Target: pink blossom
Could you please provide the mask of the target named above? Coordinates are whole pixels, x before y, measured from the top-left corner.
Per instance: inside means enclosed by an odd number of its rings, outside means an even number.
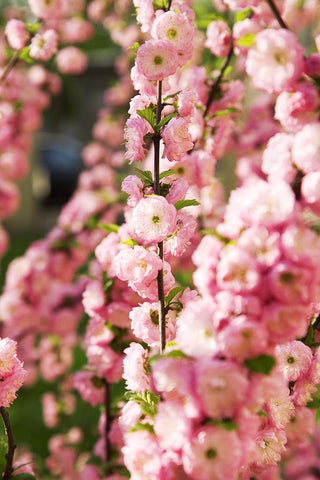
[[[265,466],[276,465],[281,459],[282,453],[285,451],[286,437],[282,430],[277,430],[267,427],[259,432],[258,433],[255,440],[256,448],[256,457],[255,461],[257,465],[267,467]]]
[[[315,213],[320,213],[320,171],[313,171],[308,173],[303,177],[301,187],[301,192],[303,200],[310,206]]]
[[[157,17],[153,23],[151,31],[152,37],[159,40],[165,40],[171,43],[176,48],[177,52],[183,52],[192,48],[192,44],[194,33],[194,27],[185,14],[181,12],[170,10]]]
[[[61,43],[78,43],[83,42],[87,40],[93,36],[94,32],[93,25],[87,21],[82,18],[78,17],[73,17],[65,20],[59,23],[59,35]]]
[[[205,44],[206,47],[209,48],[212,53],[217,56],[227,56],[229,51],[231,47],[231,43],[232,37],[230,29],[226,22],[219,20],[215,20],[208,25],[207,32],[207,38]]]
[[[8,338],[2,338],[0,341],[0,377],[1,381],[0,398],[0,406],[7,407],[13,402],[16,397],[16,392],[20,389],[26,378],[27,372],[23,367],[23,363],[18,358],[16,352],[17,345],[16,342]]]
[[[55,30],[49,29],[42,33],[37,33],[32,39],[30,45],[30,56],[36,60],[47,61],[56,53],[58,45],[58,36]]]
[[[152,25],[154,18],[154,11],[153,4],[152,0],[133,0],[133,3],[136,8],[137,12],[137,22],[141,24],[141,31],[145,33],[149,31]]]
[[[211,426],[205,426],[198,429],[195,434],[191,442],[186,442],[183,451],[183,465],[186,472],[193,478],[199,480],[207,480],[210,478],[217,480],[236,480],[242,459],[242,448],[239,438],[235,432],[228,432],[220,428]]]
[[[166,156],[169,161],[176,161],[180,160],[183,154],[184,154],[193,148],[193,144],[190,133],[188,131],[188,125],[187,121],[183,118],[172,118],[166,126],[163,131],[163,140],[165,147],[163,155]]]
[[[76,47],[70,46],[71,47],[66,47],[59,51],[56,57],[57,66],[60,72],[65,74],[78,75],[83,73],[87,67],[87,57],[81,50]]]
[[[145,156],[145,151],[143,147],[144,143],[144,136],[147,134],[148,130],[146,123],[141,117],[133,118],[135,117],[127,119],[124,135],[126,146],[125,158],[129,161],[130,164],[135,161],[142,161]]]
[[[65,0],[28,0],[30,8],[34,15],[39,18],[48,20],[49,19],[62,17],[66,11],[66,4]]]
[[[167,401],[159,403],[154,425],[154,429],[161,447],[167,450],[169,449],[175,451],[181,450],[187,441],[191,441],[192,437],[192,420],[186,416],[183,410],[183,406],[179,401],[167,400]],[[173,424],[175,428],[172,428]]]
[[[145,430],[138,431],[126,434],[125,439],[125,445],[122,449],[122,453],[124,454],[124,458],[125,464],[129,471],[133,480],[143,479],[154,480],[164,480],[165,478],[163,472],[162,459],[161,457],[163,452],[159,445],[156,437]]]
[[[23,21],[15,19],[10,19],[6,25],[5,29],[5,33],[7,37],[10,47],[16,50],[20,50],[26,45],[30,38],[30,33],[26,30],[26,26]]]
[[[132,309],[129,315],[131,322],[131,327],[134,334],[137,338],[142,340],[150,346],[153,347],[159,345],[159,322],[158,303],[151,303],[145,302]],[[175,334],[175,315],[170,310],[166,316],[166,341],[173,341]]]
[[[317,121],[317,115],[315,111],[319,104],[318,94],[316,89],[312,84],[304,83],[298,83],[293,92],[281,92],[277,99],[275,109],[275,118],[280,121],[281,125],[290,132],[299,132],[305,124]]]
[[[260,281],[260,275],[257,268],[257,265],[253,257],[245,250],[237,246],[228,246],[221,252],[221,260],[217,267],[217,283],[220,288],[230,289],[236,292],[249,292],[257,289]]]
[[[300,169],[305,173],[316,171],[320,169],[320,123],[312,123],[306,125],[301,131],[297,133],[294,139],[293,147],[292,151],[293,155],[293,160],[296,165]]]
[[[297,171],[293,163],[292,154],[292,148],[294,139],[293,135],[282,133],[278,133],[272,137],[271,137],[263,154],[262,171],[268,175],[270,180],[273,181],[283,180],[288,183],[291,183],[295,178]],[[275,161],[275,156],[278,160]]]
[[[78,390],[83,399],[88,402],[93,406],[104,403],[105,397],[105,384],[103,380],[91,372],[87,371],[82,371],[75,374],[73,378],[74,387]]]
[[[123,377],[126,381],[126,388],[133,391],[137,392],[141,392],[150,389],[150,378],[148,374],[148,351],[143,348],[140,344],[132,342],[129,347],[124,350],[125,355],[126,355],[123,361]]]
[[[257,34],[253,47],[249,51],[246,63],[246,69],[248,74],[252,79],[254,86],[271,92],[280,92],[285,89],[290,88],[299,78],[302,73],[304,67],[303,60],[304,53],[302,48],[297,41],[295,34],[288,30],[284,29],[274,30],[276,29],[266,29]]]
[[[285,303],[300,303],[305,304],[310,302],[315,290],[315,279],[313,270],[288,262],[283,261],[278,263],[269,273],[267,279],[269,289],[275,298]]]
[[[244,369],[240,368],[237,364],[229,361],[225,361],[206,359],[202,359],[196,363],[196,390],[199,397],[201,406],[205,416],[220,420],[233,417],[236,411],[245,399],[249,383]]]
[[[176,224],[176,210],[174,206],[168,203],[164,197],[155,195],[140,200],[133,210],[132,215],[132,220],[135,232],[138,237],[146,244],[162,242],[166,237],[174,232]]]
[[[164,246],[164,252],[168,253],[169,252],[175,256],[181,256],[186,250],[189,245],[192,238],[195,232],[197,227],[197,223],[193,216],[187,214],[183,212],[178,212],[176,219],[176,227],[174,231],[166,240]]]
[[[280,236],[278,232],[273,232],[271,233],[266,229],[262,227],[253,227],[245,230],[241,235],[237,244],[248,252],[255,258],[260,266],[265,268],[274,265],[279,259],[281,255],[280,244]]]
[[[299,341],[294,341],[288,343],[284,345],[280,345],[276,347],[276,355],[278,362],[278,367],[281,371],[286,379],[290,382],[295,381],[301,376],[305,374],[309,369],[311,365],[312,359],[312,352],[310,348]]]
[[[164,180],[161,185],[168,185],[169,187],[169,192],[166,196],[166,200],[170,203],[174,205],[177,201],[185,199],[186,194],[189,188],[189,184],[185,178],[177,178],[168,182],[170,182],[171,183],[167,183],[164,178]]]
[[[139,72],[142,75],[148,80],[155,81],[160,81],[174,73],[178,66],[178,54],[176,48],[169,42],[165,40],[148,40],[138,49],[136,60],[136,65]]]

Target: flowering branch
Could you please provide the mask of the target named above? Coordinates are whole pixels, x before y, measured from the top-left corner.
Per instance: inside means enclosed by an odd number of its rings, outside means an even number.
[[[207,101],[205,110],[204,115],[205,118],[208,113],[209,109],[212,102],[216,93],[221,82],[225,72],[231,61],[233,54],[234,50],[233,49],[233,45],[231,45],[228,55],[219,75],[213,84]]]
[[[286,24],[282,18],[280,13],[276,5],[273,0],[266,0],[269,6],[277,20],[280,26],[285,29],[289,29],[288,25]]]
[[[159,325],[160,347],[160,352],[162,353],[165,347],[166,342],[165,323],[165,312],[164,289],[163,268],[158,271],[157,281],[158,289],[158,296]],[[153,140],[154,142],[154,173],[155,177],[154,186],[154,190],[156,195],[160,195],[160,178],[159,180],[160,172],[160,137],[159,133],[155,133]],[[156,124],[160,124],[159,123],[161,119],[162,103],[162,81],[158,81],[157,103],[156,116]],[[158,253],[161,260],[163,260],[163,241],[158,244]]]
[[[172,1],[173,0],[169,0],[168,2],[168,6],[167,10],[169,11],[171,7]]]
[[[5,428],[6,433],[8,440],[8,451],[6,455],[6,467],[3,475],[2,480],[9,480],[13,471],[13,461],[14,453],[16,446],[14,442],[13,433],[12,428],[10,422],[9,415],[6,409],[2,406],[0,408],[0,412]]]

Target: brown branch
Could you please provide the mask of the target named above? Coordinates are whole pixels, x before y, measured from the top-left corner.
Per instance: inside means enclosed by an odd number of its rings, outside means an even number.
[[[282,18],[280,13],[274,1],[272,0],[266,0],[267,3],[272,11],[278,22],[281,27],[285,29],[289,29],[288,25],[286,24]]]
[[[8,480],[11,478],[13,470],[13,460],[14,454],[16,447],[14,440],[13,433],[10,421],[8,412],[4,407],[0,407],[0,413],[3,420],[8,441],[8,451],[6,455],[5,454],[6,460],[6,465],[2,480]]]
[[[11,71],[15,66],[17,63],[19,59],[19,57],[20,51],[17,51],[11,58],[7,65],[6,66],[0,78],[0,85],[5,81]]]
[[[213,84],[207,101],[205,110],[204,115],[205,118],[210,108],[212,102],[221,82],[224,74],[231,61],[233,54],[233,45],[231,45],[228,55],[224,64],[221,69],[219,75]]]

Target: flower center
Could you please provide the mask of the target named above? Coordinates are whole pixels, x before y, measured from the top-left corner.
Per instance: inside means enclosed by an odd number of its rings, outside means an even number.
[[[161,65],[163,62],[163,58],[159,56],[155,56],[154,59],[155,66],[156,65]]]
[[[176,38],[177,34],[177,31],[174,29],[172,28],[168,30],[167,33],[167,37],[172,40]]]
[[[155,215],[155,216],[152,217],[152,222],[155,224],[159,224],[160,222],[160,217]]]
[[[296,361],[295,360],[293,356],[289,356],[287,359],[287,363],[292,364]]]
[[[217,453],[215,449],[212,448],[208,449],[205,453],[206,457],[209,459],[214,459],[217,455]]]
[[[281,65],[285,65],[287,62],[287,56],[285,52],[280,51],[276,53],[275,53],[274,57],[277,63]]]

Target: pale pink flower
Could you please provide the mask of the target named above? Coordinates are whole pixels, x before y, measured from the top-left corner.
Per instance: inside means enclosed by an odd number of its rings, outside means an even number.
[[[290,132],[298,132],[305,124],[317,121],[317,114],[315,111],[319,104],[318,93],[316,88],[312,84],[300,82],[302,83],[297,84],[293,92],[286,92],[288,91],[281,92],[277,99],[275,107],[275,118],[280,121],[281,125]]]
[[[23,363],[18,358],[16,353],[17,343],[9,338],[2,338],[0,341],[0,377],[1,381],[0,398],[0,406],[9,407],[16,397],[16,392],[20,389],[26,378],[27,372],[23,367]]]
[[[281,255],[280,244],[280,236],[278,232],[270,232],[261,226],[246,229],[241,235],[237,244],[248,252],[255,258],[260,266],[265,268],[274,265],[279,259]]]
[[[256,290],[260,282],[260,276],[255,259],[245,250],[243,248],[233,245],[235,246],[229,246],[222,251],[221,255],[221,259],[217,267],[217,283],[220,288],[226,289],[230,289],[236,292],[248,292]]]
[[[320,170],[320,123],[311,123],[304,126],[302,130],[295,135],[292,151],[293,156],[293,160],[296,165],[300,169],[305,173],[316,171]]]
[[[56,53],[58,45],[58,36],[55,30],[49,29],[42,33],[37,33],[32,39],[30,45],[30,56],[36,60],[47,61]]]
[[[285,451],[286,437],[282,430],[277,430],[267,427],[259,432],[258,433],[255,440],[256,448],[256,455],[255,462],[258,466],[262,466],[264,467],[268,466],[275,465],[279,462],[284,451]]]
[[[253,47],[249,51],[246,63],[246,71],[251,78],[255,87],[260,88],[269,92],[280,92],[285,89],[292,87],[299,78],[302,73],[304,65],[304,51],[297,41],[296,35],[291,31],[284,29],[274,30],[276,29],[266,29],[257,34]]]
[[[320,261],[320,237],[312,230],[303,225],[294,225],[294,224],[285,229],[281,237],[281,241],[286,258],[304,266],[316,267],[317,269]],[[305,178],[318,172],[313,172],[303,177]]]
[[[311,349],[300,341],[295,341],[282,345],[278,345],[275,350],[278,363],[278,367],[283,374],[286,379],[290,382],[295,381],[302,375],[306,374],[310,367],[312,362],[312,353]]]
[[[170,42],[163,40],[148,40],[138,49],[136,60],[136,65],[139,72],[142,75],[147,79],[153,81],[159,81],[164,80],[164,78],[174,74],[178,66],[178,54],[176,49]]]
[[[60,72],[65,74],[78,75],[84,72],[87,67],[87,58],[86,54],[82,52],[79,48],[71,46],[70,47],[66,47],[59,51],[56,57],[57,66]]]
[[[301,187],[301,192],[302,198],[312,209],[315,213],[320,214],[320,171],[313,171],[308,173],[303,177]]]
[[[275,343],[284,343],[305,336],[309,325],[309,319],[308,312],[304,306],[295,304],[290,305],[278,302],[272,302],[265,306],[262,317],[262,321],[268,328],[270,340]]]
[[[184,445],[182,460],[185,471],[193,478],[199,480],[206,480],[213,478],[216,480],[236,480],[242,459],[242,445],[236,432],[228,432],[220,428],[212,426],[205,426],[200,428],[195,433],[194,437],[190,443],[188,442]]]
[[[125,158],[129,161],[130,164],[135,161],[141,161],[145,158],[144,141],[144,137],[148,132],[148,128],[145,121],[140,117],[132,117],[127,120],[124,135],[126,146]]]
[[[295,410],[295,407],[290,396],[290,392],[288,388],[285,388],[283,392],[278,393],[270,398],[267,403],[265,407],[266,411],[269,415],[272,425],[277,428],[281,429],[285,428],[294,414]]]
[[[209,48],[212,53],[217,56],[227,56],[232,44],[232,37],[230,29],[227,23],[223,21],[219,20],[215,20],[210,23],[207,29],[207,38],[205,44],[206,47]]]
[[[129,196],[127,203],[130,207],[135,207],[138,203],[143,197],[143,192],[142,192],[144,185],[144,184],[140,178],[134,175],[128,175],[123,181],[121,185],[121,190],[128,194]]]
[[[190,134],[188,130],[188,122],[183,118],[172,118],[166,126],[163,131],[163,141],[165,145],[163,156],[166,156],[169,161],[176,161],[180,160],[183,155],[193,148],[193,143]]]
[[[315,277],[313,269],[305,268],[304,266],[285,261],[277,263],[269,273],[267,277],[267,283],[271,293],[277,299],[285,303],[299,303],[306,304],[311,301],[311,299],[315,291]]]
[[[311,409],[304,407],[296,407],[294,414],[290,421],[286,427],[286,434],[289,442],[293,444],[304,443],[306,442],[309,436],[313,434],[316,426],[314,413]]]
[[[214,322],[214,306],[210,301],[206,301],[202,299],[196,299],[193,301],[189,301],[177,320],[177,333],[176,342],[183,351],[189,355],[201,358],[202,357],[211,357],[218,351],[217,334]]]
[[[105,397],[105,384],[104,380],[93,374],[95,373],[88,371],[80,371],[75,374],[73,378],[73,382],[74,386],[79,392],[82,398],[93,406],[104,403]]]
[[[61,17],[65,14],[66,10],[67,4],[65,0],[28,0],[30,8],[34,15],[39,18],[48,20],[49,19],[57,19]]]
[[[123,361],[123,377],[126,381],[126,388],[133,391],[137,392],[141,392],[150,389],[150,377],[148,373],[148,351],[143,348],[140,344],[132,342],[129,347],[124,350],[125,355],[126,355]]]
[[[225,418],[232,418],[241,404],[245,399],[249,383],[244,369],[240,367],[235,363],[228,361],[206,359],[202,359],[195,364],[196,376],[196,390],[200,400],[201,407],[206,417],[210,417],[214,419],[221,420]]]
[[[133,432],[125,434],[125,445],[122,449],[125,464],[130,472],[132,480],[144,479],[153,480],[165,479],[163,471],[162,461],[162,454],[163,452],[158,443],[156,436],[145,430],[140,431]]]
[[[23,21],[16,19],[10,19],[6,25],[5,29],[5,33],[7,37],[8,42],[11,48],[15,50],[20,50],[26,45],[30,38],[30,33],[26,30],[26,26]]]
[[[182,177],[183,178],[177,178],[173,180],[169,180],[169,184],[164,180],[162,183],[163,186],[165,184],[169,186],[169,192],[166,196],[166,200],[170,203],[174,205],[177,201],[185,199],[185,197],[189,188],[189,185],[186,179]]]
[[[185,251],[189,245],[198,225],[197,222],[192,215],[189,215],[183,212],[178,212],[176,219],[176,227],[173,233],[165,240],[164,247],[164,252],[170,253],[175,256],[181,256]]]
[[[133,3],[136,8],[137,12],[137,22],[141,24],[141,31],[145,33],[149,31],[152,25],[154,18],[154,14],[153,1],[151,0],[133,0]]]
[[[159,345],[159,322],[158,303],[151,303],[145,302],[136,307],[134,307],[129,314],[131,321],[131,327],[134,334],[137,338],[142,340],[150,346],[153,347]],[[175,316],[173,312],[169,311],[165,318],[166,326],[166,338],[167,342],[173,340],[175,335]]]
[[[182,13],[182,12],[170,10],[157,17],[153,23],[151,31],[152,37],[159,40],[165,40],[171,43],[175,47],[178,52],[183,52],[192,48],[192,44],[194,33],[194,26],[189,20],[186,14]]]
[[[159,243],[174,232],[176,225],[176,210],[174,206],[168,203],[165,197],[153,195],[149,197],[141,199],[132,211],[132,221],[136,235],[146,244],[155,243]]]
[[[278,133],[272,137],[271,137],[263,154],[262,167],[262,171],[269,176],[269,180],[274,181],[283,180],[288,183],[291,183],[295,178],[297,171],[293,163],[292,154],[292,149],[294,138],[292,134]]]
[[[186,416],[183,410],[183,404],[177,400],[167,400],[167,401],[159,403],[158,408],[154,423],[154,429],[159,442],[163,449],[177,451],[181,450],[187,441],[191,441],[192,437],[192,420]],[[175,428],[172,428],[173,424]]]
[[[85,41],[92,37],[94,33],[94,29],[92,24],[84,19],[83,18],[74,16],[63,21],[59,23],[59,34],[60,42],[65,43],[80,43]]]
[[[305,73],[309,76],[313,78],[318,78],[320,75],[320,55],[319,53],[315,53],[310,55],[309,55],[306,60],[305,67]]]
[[[43,419],[46,426],[50,428],[54,428],[57,425],[58,421],[58,403],[56,398],[54,394],[50,392],[46,392],[42,395],[41,402],[42,400]]]

